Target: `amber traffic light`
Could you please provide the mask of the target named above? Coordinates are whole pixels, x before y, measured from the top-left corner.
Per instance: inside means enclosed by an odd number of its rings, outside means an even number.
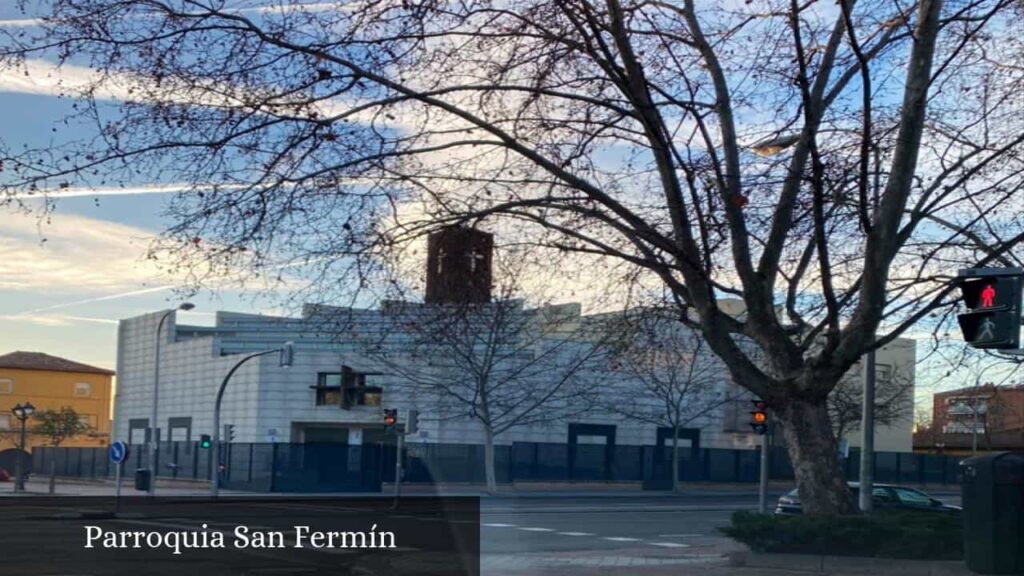
[[[751,416],[751,420],[750,425],[755,432],[762,435],[767,433],[768,427],[767,403],[762,400],[751,400],[755,408],[750,412]]]

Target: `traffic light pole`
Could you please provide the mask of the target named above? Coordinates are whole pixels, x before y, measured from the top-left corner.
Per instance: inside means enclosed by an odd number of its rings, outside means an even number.
[[[396,445],[397,449],[396,456],[394,494],[392,509],[397,509],[399,501],[403,471],[403,464],[404,436],[405,438],[404,426],[396,426],[395,431],[397,436]]]
[[[773,431],[773,424],[770,419],[767,425],[767,432],[761,437],[763,438],[760,457],[759,488],[759,512],[762,514],[768,514],[768,500],[767,495],[769,475],[770,459]]]
[[[211,448],[212,454],[212,461],[210,473],[211,479],[210,493],[212,498],[217,498],[219,494],[219,486],[221,478],[220,471],[221,458],[220,451],[220,439],[221,429],[220,418],[222,401],[226,387],[234,373],[245,363],[254,358],[275,353],[283,354],[280,365],[286,367],[291,365],[291,344],[289,341],[284,347],[253,353],[246,356],[239,361],[231,368],[222,381],[217,393],[214,409],[213,426],[213,436]]]

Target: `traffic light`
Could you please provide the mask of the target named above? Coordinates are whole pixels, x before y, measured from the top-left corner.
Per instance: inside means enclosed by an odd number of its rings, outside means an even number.
[[[766,434],[768,430],[768,423],[767,404],[762,400],[755,399],[751,400],[755,408],[750,412],[751,416],[751,420],[750,425],[755,432],[762,435]]]
[[[279,366],[281,367],[290,368],[294,362],[294,343],[290,341],[284,344],[280,350],[279,355]]]
[[[961,270],[957,281],[961,291],[962,301],[968,311],[957,316],[964,339],[971,347],[989,349],[1018,349],[1020,342],[1021,310],[1021,275],[1023,271],[1018,268],[980,268]]]
[[[235,435],[235,426],[232,424],[224,424],[224,438],[225,442],[233,442]]]
[[[389,432],[393,431],[397,425],[398,421],[398,409],[384,409],[384,422]]]
[[[210,449],[212,445],[212,440],[210,435],[206,434],[201,434],[200,439],[200,449]]]

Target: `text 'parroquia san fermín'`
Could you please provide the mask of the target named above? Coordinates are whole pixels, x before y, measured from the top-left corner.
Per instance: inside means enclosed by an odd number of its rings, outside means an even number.
[[[210,530],[206,523],[196,530],[166,531],[117,531],[105,530],[98,526],[85,526],[85,549],[166,549],[177,555],[188,549],[214,549],[231,547],[238,549],[272,549],[295,548],[319,549],[330,548],[387,549],[396,548],[396,538],[394,532],[380,531],[375,523],[368,531],[318,531],[306,526],[293,526],[290,531],[267,530],[255,530],[243,525],[236,526],[230,534],[216,529]]]

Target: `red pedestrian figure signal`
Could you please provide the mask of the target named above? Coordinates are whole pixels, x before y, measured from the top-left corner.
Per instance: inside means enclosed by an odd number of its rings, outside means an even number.
[[[995,306],[995,300],[997,293],[993,284],[987,284],[980,294],[980,303],[982,308],[990,308]]]

